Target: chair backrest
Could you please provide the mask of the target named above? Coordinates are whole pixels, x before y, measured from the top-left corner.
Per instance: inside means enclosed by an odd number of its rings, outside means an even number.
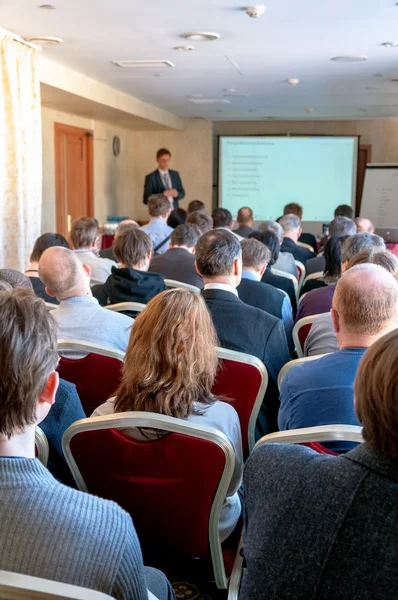
[[[297,241],[297,245],[302,247],[312,252],[315,252],[315,249],[309,244],[303,242]]]
[[[46,309],[49,311],[51,311],[57,308],[57,305],[53,303],[47,302],[45,302]]]
[[[255,443],[255,427],[258,415],[268,384],[268,374],[265,366],[258,358],[247,354],[217,347],[217,355],[221,362],[212,391],[215,396],[223,396],[233,399],[231,404],[237,411],[240,421],[242,436],[243,453],[245,458],[249,455]]]
[[[321,271],[322,272],[318,272],[307,275],[304,280],[303,285],[304,286],[309,280],[318,279],[322,278],[324,273]]]
[[[278,389],[280,389],[283,380],[286,375],[291,368],[295,366],[321,358],[322,356],[326,356],[326,354],[321,354],[323,355],[319,355],[301,358],[296,359],[290,361],[284,365],[279,373],[278,378]]]
[[[200,293],[200,289],[196,286],[175,280],[169,279],[165,279],[165,285],[169,288],[182,288],[193,292]]]
[[[293,444],[303,444],[316,442],[320,443],[325,442],[334,441],[363,442],[362,428],[358,426],[339,424],[334,425],[326,425],[272,433],[262,437],[256,444],[254,450],[266,443]]]
[[[158,414],[142,412],[127,412],[113,415],[82,420],[71,425],[64,434],[62,444],[65,457],[79,489],[116,502],[132,516],[146,561],[155,556],[176,560],[186,558],[207,556],[210,548],[216,582],[221,587],[226,587],[226,579],[218,531],[220,513],[233,473],[235,461],[233,448],[225,435],[214,429]],[[136,441],[121,431],[131,428],[148,428],[169,433],[146,441]]]
[[[75,384],[85,413],[88,417],[99,406],[115,393],[121,381],[124,353],[119,351],[75,340],[58,340],[58,351],[61,355],[58,370],[61,378]],[[82,358],[75,359],[62,356],[62,352],[70,350],[81,353],[88,353]]]
[[[319,315],[319,314],[302,318],[294,325],[293,332],[293,340],[297,353],[298,357],[301,358],[304,356],[304,345],[312,325]]]
[[[17,573],[0,570],[0,598],[6,600],[31,600],[35,599],[52,600],[109,600],[111,597],[103,593],[78,586],[67,584]]]
[[[120,303],[103,306],[107,309],[116,312],[130,312],[137,313],[141,312],[146,308],[146,304],[135,302],[122,302]]]
[[[293,275],[289,273],[276,269],[273,267],[271,267],[271,272],[275,275],[287,278],[288,279],[292,280],[296,296],[297,297],[298,297],[299,287],[297,278]]]
[[[305,278],[306,273],[306,269],[304,265],[301,261],[295,260],[296,267],[298,272],[298,282],[299,290],[300,290],[303,284],[303,282]]]
[[[49,446],[47,438],[43,431],[40,427],[36,426],[35,433],[35,442],[36,456],[45,467],[47,467],[49,455]]]

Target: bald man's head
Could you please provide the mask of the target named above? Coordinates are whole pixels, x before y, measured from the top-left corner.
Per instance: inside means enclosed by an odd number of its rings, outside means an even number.
[[[89,274],[86,268],[82,264],[73,251],[62,247],[51,247],[42,254],[39,264],[39,277],[51,293],[59,300],[76,295],[82,295],[87,294],[87,286],[89,290]]]
[[[338,315],[339,325],[342,332],[349,334],[369,336],[381,335],[398,326],[398,283],[391,273],[379,265],[371,264],[360,264],[346,271],[337,284],[333,300],[333,309]]]
[[[118,225],[115,232],[115,237],[117,237],[126,231],[128,231],[134,228],[139,228],[139,226],[137,222],[133,220],[129,219],[124,219],[126,220],[121,221]]]
[[[373,234],[375,230],[374,224],[373,224],[371,220],[361,217],[357,217],[355,221],[357,228],[357,232],[364,232]]]

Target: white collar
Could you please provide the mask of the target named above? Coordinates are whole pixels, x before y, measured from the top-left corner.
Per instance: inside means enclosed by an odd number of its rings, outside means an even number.
[[[239,297],[237,290],[232,286],[228,284],[220,283],[208,283],[204,286],[204,290],[211,289],[221,290],[233,293],[236,297]]]
[[[168,174],[169,174],[169,170],[165,171],[159,168],[158,169],[159,173],[163,176],[163,175]]]

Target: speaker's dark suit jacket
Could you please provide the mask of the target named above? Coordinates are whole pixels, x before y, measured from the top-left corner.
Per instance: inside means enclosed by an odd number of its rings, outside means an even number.
[[[294,317],[297,311],[297,305],[296,296],[292,280],[291,280],[286,277],[276,275],[272,272],[269,266],[264,273],[261,281],[281,290],[285,291],[289,296],[292,306],[293,312]]]
[[[204,284],[202,279],[197,273],[195,267],[195,256],[187,251],[186,249],[177,247],[175,248],[171,248],[164,253],[154,256],[151,261],[149,268],[149,272],[154,272],[161,273],[165,279],[172,279],[195,286],[202,290]]]
[[[147,175],[145,179],[143,203],[147,205],[149,197],[153,194],[159,194],[164,192],[165,188],[159,172],[157,168],[155,171]],[[177,171],[168,169],[171,181],[172,188],[177,190],[178,194],[178,198],[174,198],[174,209],[178,208],[179,204],[179,201],[185,197],[185,193],[179,173]]]
[[[231,292],[223,290],[212,289],[201,291],[212,317],[221,347],[249,354],[260,359],[266,367],[269,378],[269,383],[258,422],[258,434],[262,435],[277,430],[277,417],[279,406],[279,395],[277,385],[277,377],[282,367],[290,358],[284,327],[280,320],[264,311],[246,304]]]

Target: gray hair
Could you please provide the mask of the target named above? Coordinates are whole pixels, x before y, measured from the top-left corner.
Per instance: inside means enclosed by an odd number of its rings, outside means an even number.
[[[259,226],[258,230],[265,233],[270,232],[274,233],[278,239],[279,243],[281,244],[283,243],[284,235],[284,231],[281,225],[277,222],[272,220],[262,222]]]
[[[241,246],[236,236],[226,230],[221,229],[208,232],[199,239],[196,248],[196,262],[198,270],[203,277],[207,277],[228,276],[232,274],[234,261],[241,256]]]
[[[30,290],[34,290],[32,284],[29,278],[24,274],[16,270],[15,269],[4,269],[0,269],[0,281],[4,282],[10,286],[14,289],[18,288],[22,288]],[[4,287],[3,286],[3,290],[8,288]]]
[[[301,220],[295,215],[291,214],[287,214],[282,217],[279,221],[279,222],[283,229],[285,233],[293,231],[295,231],[301,228]]]
[[[372,248],[370,249],[384,250],[386,249],[384,240],[379,235],[362,232],[350,236],[343,244],[341,250],[341,262],[343,263],[350,260],[363,249]]]
[[[346,235],[350,236],[356,234],[357,230],[355,222],[351,219],[347,217],[343,216],[336,216],[331,222],[329,226],[329,234],[331,238],[334,235],[339,235],[341,236]]]

